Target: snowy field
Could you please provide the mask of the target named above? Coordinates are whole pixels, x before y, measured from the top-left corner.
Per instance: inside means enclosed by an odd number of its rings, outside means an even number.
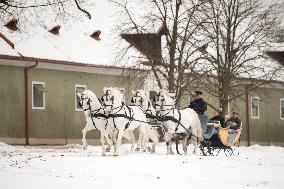
[[[222,154],[216,157],[206,157],[199,155],[195,156],[191,155],[165,155],[166,150],[164,142],[158,146],[156,154],[143,153],[137,152],[132,153],[128,152],[130,145],[122,145],[121,156],[115,157],[112,156],[100,157],[101,151],[99,146],[91,146],[86,150],[82,150],[80,145],[56,146],[40,146],[36,147],[12,146],[0,143],[0,189],[6,189],[27,188],[31,189],[60,188],[74,188],[78,189],[89,188],[121,188],[125,189],[130,188],[148,189],[153,188],[216,188],[220,189],[249,188],[284,188],[284,148],[278,147],[263,147],[256,145],[249,147],[239,147],[240,156],[228,157]]]

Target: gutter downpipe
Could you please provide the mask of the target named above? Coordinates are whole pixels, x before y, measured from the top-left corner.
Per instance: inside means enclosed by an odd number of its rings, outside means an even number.
[[[30,66],[25,66],[24,69],[24,86],[25,102],[25,116],[24,114],[25,118],[25,141],[26,145],[29,145],[29,123],[28,114],[29,110],[28,105],[29,105],[28,100],[28,70],[33,68],[37,66],[38,66],[38,60],[36,60],[35,64]]]
[[[246,120],[247,136],[247,146],[250,146],[251,141],[249,140],[251,140],[250,137],[250,115],[249,100],[248,88],[246,85],[246,91],[245,95],[246,101],[245,99],[246,105]]]

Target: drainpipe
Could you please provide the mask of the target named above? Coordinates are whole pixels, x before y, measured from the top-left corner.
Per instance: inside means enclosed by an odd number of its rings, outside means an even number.
[[[246,121],[247,137],[247,146],[250,146],[250,115],[249,100],[248,87],[246,87],[246,91],[245,95],[246,101],[245,99],[246,105]]]
[[[24,87],[25,103],[25,111],[24,109],[25,113],[25,139],[26,145],[29,145],[29,124],[28,120],[29,122],[28,115],[29,110],[28,107],[29,103],[28,102],[28,70],[33,68],[37,66],[38,66],[38,61],[36,61],[34,65],[24,67]]]

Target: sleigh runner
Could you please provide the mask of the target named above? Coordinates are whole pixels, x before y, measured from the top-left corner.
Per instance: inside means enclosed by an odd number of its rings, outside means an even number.
[[[239,129],[231,129],[228,127],[222,128],[218,122],[214,121],[209,121],[205,127],[204,130],[203,135],[205,139],[205,140],[201,142],[200,147],[202,154],[206,156],[213,155],[217,155],[222,151],[224,152],[226,156],[238,155],[238,152],[236,152],[236,147],[239,147],[242,128],[242,123]],[[215,137],[218,136],[217,138]]]

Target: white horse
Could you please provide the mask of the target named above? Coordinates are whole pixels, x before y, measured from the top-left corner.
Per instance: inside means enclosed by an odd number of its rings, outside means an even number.
[[[147,133],[146,139],[147,137],[146,141],[147,141],[149,137],[153,142],[152,145],[151,153],[154,153],[155,151],[155,146],[159,143],[159,139],[157,131],[154,127],[155,126],[149,125],[153,122],[156,121],[156,112],[150,100],[144,90],[140,89],[141,90],[132,91],[133,95],[134,95],[131,100],[132,103],[137,106],[140,106],[143,110],[146,116],[147,120],[149,124],[146,128],[146,135]],[[140,150],[139,149],[139,145],[141,144],[141,135],[139,135],[138,145],[136,149]]]
[[[167,143],[167,154],[173,154],[171,146],[171,140],[174,134],[180,133],[184,133],[188,135],[193,141],[194,149],[193,153],[196,154],[196,152],[198,141],[202,141],[203,139],[201,124],[198,116],[196,112],[190,108],[186,108],[181,110],[175,108],[175,104],[174,100],[170,95],[170,94],[164,91],[160,91],[155,99],[155,103],[156,111],[160,114],[162,123],[166,129],[166,132],[164,138]],[[187,153],[187,137],[182,143],[185,154]]]
[[[93,92],[89,90],[86,90],[82,92],[84,93],[77,93],[77,94],[80,99],[79,104],[83,109],[86,119],[86,125],[84,129],[82,130],[83,138],[82,137],[83,148],[85,149],[87,148],[86,135],[87,132],[94,129],[98,129],[100,131],[101,135],[100,139],[102,146],[102,155],[105,156],[105,152],[109,150],[110,150],[111,146],[113,143],[108,134],[111,132],[112,128],[108,125],[108,121],[106,115],[105,117],[105,112],[104,108],[97,97]],[[105,141],[108,144],[107,149],[105,149]]]
[[[112,118],[112,123],[117,132],[114,156],[115,155],[119,155],[119,147],[121,143],[122,136],[123,136],[125,132],[128,132],[129,136],[130,136],[132,145],[131,150],[132,151],[134,150],[135,136],[134,138],[133,130],[137,128],[139,128],[140,133],[142,138],[141,141],[142,145],[141,147],[144,152],[145,143],[146,129],[145,129],[147,121],[146,117],[143,111],[140,107],[134,106],[126,106],[124,102],[123,96],[119,90],[115,88],[104,88],[104,93],[105,93],[102,98],[101,98],[104,104],[109,117]]]

